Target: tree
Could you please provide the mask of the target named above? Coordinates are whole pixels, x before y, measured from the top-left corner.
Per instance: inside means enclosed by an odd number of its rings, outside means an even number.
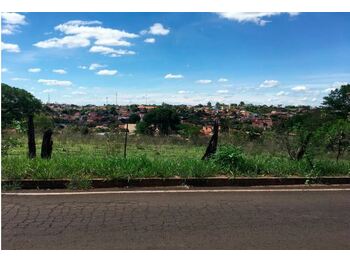
[[[348,85],[343,85],[338,89],[331,91],[329,95],[323,98],[324,100],[323,104],[326,108],[327,110],[333,112],[331,113],[335,113],[341,117],[344,118],[348,117],[350,110],[350,84],[346,84]]]
[[[325,120],[325,117],[320,110],[315,110],[306,113],[298,114],[285,121],[280,123],[275,129],[276,132],[281,139],[288,153],[289,157],[293,160],[299,161],[303,159],[303,158],[310,148],[311,143],[314,135],[317,130],[322,124]],[[308,160],[311,165],[311,160],[309,157]]]
[[[212,104],[209,100],[207,103],[207,107],[211,109],[212,108]]]
[[[11,87],[3,83],[1,84],[2,94],[2,127],[4,128],[11,127],[15,121],[22,121],[23,119],[27,119],[28,129],[27,127],[28,143],[28,156],[33,159],[36,155],[35,139],[34,122],[34,114],[40,112],[42,105],[40,100],[36,99],[33,95],[26,91],[22,89]]]
[[[129,110],[134,113],[138,111],[138,106],[135,104],[133,104],[129,106]]]
[[[130,123],[134,124],[140,121],[140,116],[138,114],[134,113],[132,113],[129,118],[129,123]]]
[[[230,119],[226,118],[221,118],[220,121],[221,132],[224,133],[225,133],[229,132],[230,128]]]
[[[171,106],[167,105],[164,105],[160,107],[152,110],[145,114],[144,118],[143,119],[143,123],[138,126],[143,128],[138,130],[143,131],[148,131],[146,132],[158,130],[163,135],[167,135],[171,133],[172,131],[176,131],[178,130],[178,126],[180,123],[180,119],[177,113]]]
[[[194,138],[199,136],[200,134],[200,130],[201,128],[199,126],[191,124],[181,124],[179,127],[179,134],[183,136],[183,137],[190,138]]]
[[[33,115],[38,112],[42,109],[42,105],[40,100],[36,99],[33,95],[26,91],[22,89],[17,88],[1,83],[2,95],[2,104],[1,102],[2,107],[1,111],[2,115],[2,128],[7,128],[12,126],[15,121],[22,121],[28,118],[29,115]]]
[[[140,134],[149,135],[153,135],[154,131],[153,127],[148,126],[148,123],[144,122],[145,121],[141,121],[136,124],[136,133]]]
[[[40,131],[40,133],[42,133],[49,129],[53,129],[54,128],[54,124],[53,120],[50,116],[46,115],[43,113],[38,113],[40,114],[35,114],[34,119],[34,125],[36,129]]]
[[[315,137],[316,137],[317,143],[321,144],[331,151],[336,153],[336,160],[338,161],[341,156],[345,151],[350,150],[350,122],[342,119],[337,120],[325,123],[318,131]]]

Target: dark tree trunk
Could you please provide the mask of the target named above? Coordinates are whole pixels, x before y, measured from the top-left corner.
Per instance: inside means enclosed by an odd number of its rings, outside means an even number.
[[[53,145],[52,136],[52,131],[53,130],[49,129],[45,131],[43,136],[41,152],[41,158],[46,159],[50,159],[51,157]]]
[[[34,126],[33,117],[34,119],[33,115],[29,115],[28,118],[28,127],[27,131],[28,139],[28,157],[30,158],[34,158],[36,157],[36,153],[35,136]]]
[[[341,157],[342,151],[342,140],[344,139],[345,135],[345,134],[342,130],[340,133],[340,137],[339,135],[337,146],[338,146],[337,151],[336,161],[338,162],[339,160],[340,155]]]
[[[208,146],[204,155],[202,158],[202,160],[208,160],[215,153],[217,149],[218,137],[219,124],[217,120],[216,120],[214,124],[214,129],[213,134],[209,142]]]
[[[295,156],[295,160],[300,161],[303,157],[306,151],[308,145],[310,141],[312,134],[310,133],[308,133],[305,139],[302,143],[300,147],[298,149]]]

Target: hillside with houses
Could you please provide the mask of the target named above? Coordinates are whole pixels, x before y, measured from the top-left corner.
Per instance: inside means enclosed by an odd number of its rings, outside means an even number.
[[[235,104],[228,105],[218,103],[213,107],[209,102],[206,106],[201,104],[194,106],[182,105],[170,106],[176,111],[179,116],[181,124],[193,125],[199,129],[201,135],[206,136],[211,136],[213,129],[213,120],[217,118],[221,120],[219,129],[226,131],[233,129],[250,128],[258,130],[267,130],[272,128],[280,122],[300,113],[314,110],[309,106],[290,107],[274,106],[257,106],[241,102],[239,105]],[[100,133],[107,132],[123,131],[128,123],[128,129],[131,134],[135,133],[137,122],[142,122],[145,115],[152,110],[161,107],[161,105],[126,105],[122,106],[110,105],[103,105],[103,106],[89,105],[81,106],[70,104],[47,103],[45,106],[50,115],[53,119],[56,127],[63,129],[69,126],[81,126]]]

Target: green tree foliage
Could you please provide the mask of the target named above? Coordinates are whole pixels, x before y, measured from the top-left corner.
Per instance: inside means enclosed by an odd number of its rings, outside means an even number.
[[[48,129],[52,129],[54,128],[54,124],[53,119],[49,116],[43,113],[38,113],[40,114],[36,114],[34,118],[34,125],[36,129],[42,133]]]
[[[229,132],[230,128],[230,119],[226,118],[221,118],[220,120],[220,124],[221,130],[219,130],[223,133],[225,133]]]
[[[149,124],[143,121],[141,121],[136,124],[136,133],[140,134],[149,135],[153,135],[154,131],[153,127],[151,127],[148,125]]]
[[[140,116],[138,114],[134,113],[132,113],[129,118],[129,123],[130,123],[134,124],[140,121]]]
[[[138,105],[134,104],[132,104],[129,106],[129,110],[134,113],[138,111]]]
[[[199,136],[200,134],[200,130],[201,128],[199,126],[191,124],[180,124],[178,133],[184,137],[189,138],[194,138]]]
[[[11,127],[15,121],[21,121],[29,116],[39,112],[43,108],[40,100],[36,99],[33,95],[26,91],[22,89],[16,88],[2,83],[1,85],[2,95],[1,93],[2,103],[2,128]]]
[[[160,107],[155,109],[154,109],[144,115],[143,122],[139,123],[138,131],[141,133],[154,133],[154,131],[159,130],[160,134],[164,135],[168,135],[173,131],[177,131],[179,123],[180,123],[180,119],[177,113],[170,105],[164,105]]]
[[[345,118],[348,117],[350,110],[350,84],[349,84],[341,86],[339,89],[332,90],[328,96],[324,97],[324,101],[323,104],[326,108],[328,110],[332,112],[332,113],[336,113],[340,116]]]
[[[346,151],[350,151],[350,122],[342,119],[337,120],[325,123],[317,132],[315,136],[317,143],[327,148],[326,149],[336,153],[336,158],[337,162],[339,159]]]
[[[320,110],[315,110],[304,113],[300,113],[285,121],[280,123],[275,129],[276,132],[281,139],[291,159],[299,161],[309,152],[311,143],[314,135],[317,130],[327,118]]]

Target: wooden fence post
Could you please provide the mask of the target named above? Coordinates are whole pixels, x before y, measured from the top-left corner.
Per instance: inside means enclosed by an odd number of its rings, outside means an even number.
[[[128,123],[127,121],[125,133],[124,148],[124,158],[126,158],[127,143],[129,129],[128,131]]]
[[[53,145],[52,137],[52,133],[53,133],[51,129],[49,129],[45,131],[43,136],[41,152],[41,158],[46,159],[50,159],[51,157]]]
[[[214,127],[213,135],[212,136],[209,142],[208,146],[204,155],[202,158],[202,160],[207,160],[215,153],[217,149],[218,137],[219,124],[218,120],[215,120]]]
[[[28,124],[27,122],[28,127],[27,131],[28,141],[28,157],[31,158],[35,158],[36,156],[36,152],[35,137],[34,122],[33,120],[34,116],[33,115],[29,115],[28,118]]]

